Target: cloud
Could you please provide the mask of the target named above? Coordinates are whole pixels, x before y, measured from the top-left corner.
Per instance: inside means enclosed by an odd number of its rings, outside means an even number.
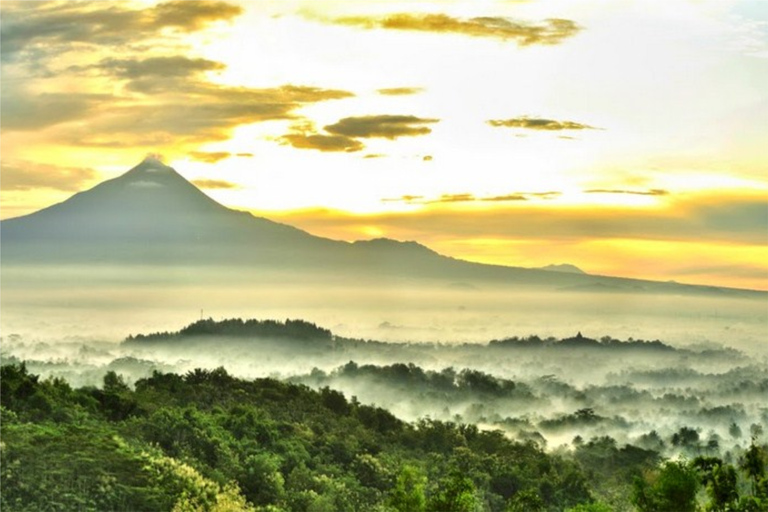
[[[229,20],[241,14],[243,8],[221,1],[196,0],[192,2],[185,0],[175,0],[159,4],[154,9],[154,25],[160,27],[175,27],[188,32],[200,30],[212,22],[223,20]]]
[[[75,43],[83,45],[121,47],[131,45],[148,38],[156,37],[168,29],[189,32],[201,30],[213,22],[230,20],[242,13],[242,8],[225,2],[204,0],[188,1],[175,0],[140,9],[132,9],[126,3],[102,2],[18,2],[4,4],[0,37],[0,50],[5,58],[15,58],[17,54],[39,51],[55,52],[63,47],[69,48]]]
[[[198,179],[191,182],[200,188],[207,189],[231,189],[240,188],[237,184],[222,180],[208,179]]]
[[[227,152],[208,152],[194,151],[189,153],[189,156],[194,160],[207,163],[215,163],[219,161],[223,160],[231,156],[231,153]]]
[[[279,139],[284,143],[300,149],[312,149],[325,152],[355,152],[363,149],[364,145],[355,139],[341,135],[307,134],[294,133],[284,135]]]
[[[611,189],[591,189],[583,191],[586,193],[603,194],[628,194],[632,195],[653,196],[662,196],[669,195],[669,191],[661,189],[639,190]]]
[[[439,119],[420,118],[415,116],[397,115],[373,115],[369,116],[353,117],[344,118],[334,124],[325,126],[325,130],[333,134],[354,137],[368,138],[375,137],[393,139],[404,136],[416,136],[431,133],[431,128],[421,125],[439,122]]]
[[[336,90],[287,85],[281,87],[260,89],[217,86],[202,83],[195,86],[194,92],[179,91],[158,97],[156,101],[131,103],[129,99],[119,103],[99,104],[98,111],[89,117],[89,112],[84,110],[78,118],[77,113],[67,109],[69,117],[52,119],[46,112],[28,112],[35,119],[26,119],[21,116],[24,112],[12,112],[6,120],[7,112],[3,112],[3,128],[17,128],[21,125],[32,125],[38,128],[65,121],[80,120],[79,126],[69,128],[61,135],[61,139],[71,144],[86,146],[114,147],[179,145],[192,142],[197,143],[227,139],[235,126],[271,120],[292,119],[294,111],[307,104],[352,96],[349,92]],[[22,99],[33,104],[34,96]]]
[[[482,201],[493,202],[498,202],[519,201],[525,201],[529,199],[523,194],[509,194],[507,195],[495,196],[483,198]]]
[[[516,118],[496,120],[490,120],[486,122],[495,127],[506,127],[548,131],[574,130],[597,129],[588,125],[571,121],[560,121],[542,118],[532,118],[524,116]]]
[[[424,198],[424,196],[418,195],[404,195],[398,198],[388,198],[382,199],[382,202],[404,202],[408,203],[421,202]]]
[[[102,70],[118,78],[138,79],[147,77],[176,78],[185,78],[195,76],[206,71],[223,70],[226,66],[219,62],[201,58],[193,58],[178,55],[174,56],[167,56],[151,57],[144,59],[119,59],[109,58],[101,60],[100,63],[89,67]]]
[[[51,126],[71,121],[80,120],[93,115],[105,104],[114,99],[112,95],[81,93],[47,93],[33,94],[4,87],[0,93],[2,100],[2,130],[14,130],[25,131],[38,130]]]
[[[475,37],[484,37],[516,41],[520,46],[541,45],[555,45],[578,33],[581,29],[574,21],[554,18],[535,23],[513,20],[501,17],[480,17],[461,19],[442,14],[420,14],[401,13],[383,17],[347,17],[335,19],[335,23],[369,29],[388,29],[457,34]]]
[[[398,198],[388,198],[382,199],[382,202],[404,202],[410,204],[422,204],[426,205],[430,204],[453,203],[484,202],[502,202],[525,201],[529,199],[529,196],[544,197],[544,198],[559,194],[559,192],[545,192],[543,193],[516,193],[496,196],[478,197],[471,193],[445,194],[433,199],[427,199],[421,195],[404,195]]]
[[[79,190],[98,177],[96,172],[92,169],[83,167],[66,167],[27,161],[1,161],[0,165],[1,181],[4,190],[30,190],[40,188],[46,188],[64,191],[74,191]]]
[[[744,244],[763,247],[768,229],[768,200],[752,197],[699,197],[677,201],[663,209],[643,209],[609,206],[598,209],[587,207],[559,206],[553,204],[545,209],[528,201],[514,201],[489,209],[464,208],[460,202],[452,201],[445,203],[418,195],[408,195],[388,200],[425,205],[424,209],[408,212],[393,212],[365,216],[365,225],[375,225],[389,236],[420,240],[449,239],[462,240],[483,239],[548,241],[552,243],[600,240],[630,240],[675,242]],[[312,232],[359,232],[360,217],[340,212],[320,212],[308,211],[288,214],[281,217],[282,221],[299,226]]]
[[[191,145],[228,139],[234,127],[263,121],[293,119],[297,110],[309,104],[354,96],[351,92],[292,84],[266,88],[225,86],[207,81],[204,74],[224,69],[223,63],[182,54],[191,52],[186,34],[204,29],[211,23],[230,20],[242,12],[241,7],[220,1],[170,1],[142,8],[130,3],[88,2],[11,2],[3,5],[1,34],[3,58],[2,127],[4,131],[47,131],[44,136],[48,141],[79,146],[122,148],[127,147],[192,149]]]
[[[475,201],[477,200],[475,196],[471,194],[467,193],[462,193],[460,194],[442,194],[439,198],[435,200],[427,201],[427,203],[446,203],[469,202]]]
[[[166,185],[162,183],[149,180],[142,180],[138,181],[133,181],[128,184],[128,188],[145,189],[152,189],[165,188]]]
[[[424,91],[424,89],[419,87],[398,87],[394,88],[386,88],[378,89],[377,92],[382,95],[398,96],[401,95],[411,95],[420,93]]]

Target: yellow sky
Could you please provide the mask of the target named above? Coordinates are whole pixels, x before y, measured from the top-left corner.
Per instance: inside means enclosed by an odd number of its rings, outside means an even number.
[[[314,234],[349,240],[382,236],[417,240],[444,254],[478,261],[525,266],[570,262],[592,273],[768,289],[768,66],[768,9],[763,1],[677,0],[672,2],[608,0],[378,2],[373,1],[2,2],[2,77],[0,213],[4,219],[35,211],[127,170],[149,152],[163,153],[167,162],[221,203],[296,225]]]

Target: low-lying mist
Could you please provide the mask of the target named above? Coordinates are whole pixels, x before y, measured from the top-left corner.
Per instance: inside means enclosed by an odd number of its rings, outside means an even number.
[[[329,387],[343,392],[349,399],[386,408],[403,420],[436,419],[501,430],[514,439],[528,440],[552,449],[583,439],[608,436],[622,443],[631,443],[670,455],[687,451],[691,454],[727,452],[747,445],[752,425],[768,425],[768,360],[712,343],[705,346],[675,347],[660,340],[621,340],[607,336],[597,340],[578,334],[569,338],[511,337],[480,343],[387,342],[339,336],[308,322],[295,321],[300,334],[281,332],[286,326],[276,321],[277,334],[268,336],[257,334],[220,335],[226,322],[198,321],[179,332],[137,334],[120,343],[69,338],[57,340],[28,339],[20,335],[2,336],[3,363],[25,361],[29,371],[47,377],[63,378],[75,386],[100,386],[106,372],[115,371],[130,384],[157,371],[185,374],[199,368],[223,367],[231,374],[243,378],[270,377],[286,379],[318,389]],[[682,428],[696,431],[697,441],[686,445],[673,441]]]
[[[580,331],[593,337],[660,339],[677,346],[713,343],[732,347],[750,354],[768,355],[768,298],[738,298],[727,294],[679,295],[619,291],[581,292],[502,285],[487,281],[456,281],[429,279],[360,277],[352,278],[336,274],[314,274],[239,268],[204,267],[94,266],[93,267],[2,266],[1,325],[3,334],[22,334],[26,338],[48,340],[77,337],[117,342],[132,333],[174,329],[200,318],[302,318],[330,328],[338,335],[392,341],[459,343],[477,343],[510,336],[568,337]]]
[[[268,376],[291,380],[314,388],[331,387],[363,403],[379,405],[408,421],[426,417],[502,430],[512,438],[531,440],[550,449],[602,435],[672,455],[681,451],[723,452],[745,446],[752,425],[768,425],[768,361],[766,300],[753,298],[614,292],[593,293],[513,287],[484,282],[364,278],[202,267],[93,267],[37,267],[34,273],[26,267],[2,267],[2,362],[25,362],[29,370],[44,377],[62,377],[75,386],[100,386],[107,371],[116,371],[130,384],[157,371],[184,373],[200,368],[224,367],[231,375],[247,378]],[[225,318],[300,319],[331,331],[317,339],[299,339],[283,336],[177,336],[149,338],[134,335],[177,330],[204,317],[214,323]],[[698,439],[687,447],[672,439],[685,427],[696,431]]]

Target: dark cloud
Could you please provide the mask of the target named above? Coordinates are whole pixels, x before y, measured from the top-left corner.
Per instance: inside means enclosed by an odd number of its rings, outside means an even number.
[[[231,153],[227,152],[205,152],[195,151],[188,154],[194,160],[203,162],[208,163],[215,163],[219,161],[223,160],[231,156]]]
[[[0,165],[1,181],[4,190],[28,190],[40,188],[47,188],[65,191],[74,191],[79,190],[98,177],[94,169],[79,167],[64,167],[48,164],[44,164],[26,161],[15,161],[11,162],[1,161]]]
[[[555,45],[578,33],[581,29],[574,21],[563,19],[547,19],[539,23],[534,23],[512,20],[500,17],[478,17],[466,19],[455,18],[444,14],[417,14],[401,13],[383,17],[348,17],[336,19],[335,23],[371,29],[376,28],[459,34],[476,37],[485,37],[516,41],[520,46],[539,45]]]
[[[78,145],[108,147],[144,146],[157,147],[167,144],[197,143],[227,139],[235,126],[270,120],[293,119],[294,111],[307,104],[352,96],[345,91],[288,85],[281,87],[261,89],[225,87],[199,83],[193,89],[160,95],[154,103],[143,102],[132,104],[128,101],[92,101],[79,110],[60,100],[62,112],[55,108],[56,117],[35,105],[40,96],[20,97],[21,104],[31,106],[26,109],[12,108],[10,113],[6,111],[6,101],[3,102],[3,129],[38,128],[65,121],[79,120],[78,126],[69,127],[61,136],[63,141]]]
[[[613,189],[591,189],[583,191],[586,193],[607,194],[628,194],[632,195],[653,196],[661,196],[668,195],[669,191],[661,189],[639,190]]]
[[[223,63],[200,58],[193,58],[177,55],[178,56],[153,57],[142,59],[104,59],[98,64],[90,67],[101,70],[119,78],[137,79],[147,77],[176,78],[186,78],[194,76],[206,71],[222,70],[226,67]]]
[[[478,200],[473,194],[465,193],[459,194],[443,194],[439,198],[435,200],[427,201],[427,203],[447,203],[470,202]]]
[[[550,119],[538,118],[522,117],[498,120],[491,120],[487,121],[491,126],[498,127],[504,127],[521,128],[535,130],[551,131],[570,130],[574,130],[597,129],[593,127],[585,124],[569,121],[559,121]]]
[[[254,156],[254,154],[252,153],[238,153],[234,156],[241,157],[249,158]]]
[[[397,87],[395,88],[386,88],[378,89],[378,93],[382,95],[389,95],[393,96],[404,95],[411,95],[420,93],[424,91],[424,88],[414,87]]]
[[[387,155],[379,154],[367,154],[362,158],[368,159],[372,159],[383,158]]]
[[[159,4],[155,7],[152,14],[154,18],[153,23],[155,27],[174,27],[187,32],[200,30],[210,23],[222,20],[229,20],[241,14],[243,8],[222,1],[190,0],[175,0]]]
[[[375,137],[393,139],[404,136],[416,136],[431,133],[431,128],[421,125],[439,122],[439,119],[419,118],[414,116],[394,115],[374,115],[372,116],[350,117],[342,119],[334,124],[325,126],[325,130],[333,134],[354,137],[368,138]]]
[[[17,130],[21,131],[38,130],[51,126],[71,121],[82,120],[94,115],[102,106],[114,100],[114,96],[98,94],[75,93],[48,93],[32,94],[25,91],[15,91],[11,88],[4,87],[0,95],[2,103],[2,129],[7,130]]]
[[[423,162],[424,161],[431,161],[433,160],[433,156],[431,155],[426,155],[422,157]]]
[[[223,180],[205,179],[198,179],[191,182],[200,188],[207,189],[234,189],[240,187],[236,184]]]
[[[506,195],[487,197],[481,199],[482,201],[493,202],[523,201],[528,200],[527,196],[520,194],[510,194]]]
[[[175,55],[188,50],[178,34],[200,30],[212,22],[230,20],[241,13],[241,7],[220,1],[198,0],[164,2],[151,7],[139,8],[124,2],[3,2],[1,34],[3,57],[2,130],[38,130],[69,123],[50,134],[59,143],[103,147],[161,147],[227,139],[235,126],[270,120],[293,119],[295,111],[308,104],[353,96],[350,92],[289,84],[270,88],[230,87],[205,81],[204,73],[223,69],[223,64],[212,60]],[[96,85],[87,79],[107,77],[114,80],[106,88],[110,94],[87,94],[83,92],[42,93],[50,83],[56,91],[58,83],[31,69],[53,69],[60,68],[54,78],[84,79],[82,90],[92,90]],[[68,50],[77,50],[80,65],[64,68],[56,62],[69,62]],[[99,56],[106,50],[111,57],[87,64],[82,55]],[[142,57],[122,57],[126,55],[145,55],[150,51],[166,55]],[[33,83],[29,79],[43,77],[42,81]],[[144,94],[143,98],[122,91]],[[13,59],[17,51],[22,58]],[[123,90],[111,84],[124,85]]]
[[[141,9],[130,8],[127,3],[102,2],[4,2],[0,36],[0,48],[5,58],[13,58],[17,53],[30,52],[45,47],[52,52],[59,51],[62,46],[69,48],[74,44],[118,47],[134,44],[148,38],[158,37],[166,29],[173,29],[183,32],[197,31],[216,21],[229,20],[241,14],[242,8],[225,2],[204,0],[184,1],[176,0]]]
[[[294,133],[282,136],[280,140],[284,143],[300,149],[312,149],[327,152],[355,152],[363,149],[364,145],[355,139],[341,135],[307,134]]]

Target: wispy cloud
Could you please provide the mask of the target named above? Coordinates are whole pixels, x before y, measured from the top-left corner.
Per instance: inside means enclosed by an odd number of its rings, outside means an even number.
[[[393,88],[386,88],[378,89],[377,92],[382,95],[394,96],[407,95],[411,95],[420,93],[424,91],[424,89],[419,87],[397,87]]]
[[[662,189],[637,190],[617,189],[589,189],[584,191],[585,193],[596,194],[623,194],[647,196],[662,196],[669,195],[669,191]]]
[[[216,189],[235,189],[240,187],[237,184],[222,180],[208,179],[198,179],[191,182],[200,188],[213,190]]]
[[[3,128],[7,130],[27,130],[40,129],[71,121],[77,121],[77,125],[68,129],[60,135],[60,139],[74,145],[108,147],[150,146],[154,147],[169,144],[199,143],[227,139],[235,126],[271,120],[291,119],[299,107],[318,102],[349,97],[351,93],[344,91],[291,85],[263,89],[216,86],[201,83],[190,87],[190,91],[176,91],[167,95],[160,94],[156,102],[135,101],[82,93],[62,94],[35,94],[24,90],[4,91],[3,104]]]
[[[559,207],[555,205],[544,209],[530,201],[510,201],[507,205],[499,204],[493,209],[459,208],[456,203],[460,199],[472,205],[472,194],[456,194],[432,198],[416,195],[408,195],[388,200],[429,206],[412,212],[396,212],[368,215],[363,219],[343,212],[317,211],[294,212],[281,217],[283,221],[298,225],[313,232],[357,232],[361,222],[378,227],[383,232],[396,238],[406,232],[408,237],[426,241],[437,238],[462,240],[485,239],[566,242],[597,240],[626,240],[709,243],[736,243],[757,246],[765,246],[765,234],[768,230],[768,201],[752,197],[702,197],[678,201],[670,208],[649,210],[614,206],[599,208]],[[440,205],[440,198],[453,204]]]
[[[520,192],[508,194],[492,196],[476,196],[470,193],[447,194],[443,194],[435,198],[427,198],[422,195],[406,195],[396,198],[388,198],[382,199],[382,202],[402,202],[410,204],[422,204],[426,205],[430,204],[453,203],[488,202],[494,202],[498,203],[509,202],[526,201],[533,197],[544,198],[549,198],[554,197],[560,194],[559,192],[542,192],[526,193]]]
[[[96,2],[11,2],[3,4],[2,28],[3,76],[2,98],[4,131],[42,131],[48,140],[78,146],[148,149],[172,148],[193,151],[202,143],[227,139],[236,126],[264,121],[294,119],[296,110],[314,103],[351,97],[352,92],[296,84],[259,88],[224,85],[210,81],[206,74],[225,69],[224,63],[192,55],[188,34],[206,29],[213,23],[230,21],[242,13],[242,7],[225,2],[208,0],[186,1],[174,0],[143,7],[139,4]]]
[[[215,163],[225,159],[231,156],[231,153],[227,152],[210,152],[194,151],[189,153],[189,156],[194,160],[207,163]]]
[[[61,51],[77,44],[91,46],[129,46],[139,43],[144,39],[155,37],[166,29],[189,33],[200,30],[214,22],[231,20],[242,13],[241,7],[220,1],[198,0],[193,2],[174,0],[143,9],[130,7],[124,3],[80,2],[5,2],[0,35],[0,46],[4,59],[15,59],[18,54]]]
[[[515,118],[494,120],[487,121],[491,126],[498,127],[520,128],[534,130],[550,131],[573,130],[586,130],[597,129],[594,127],[586,124],[570,121],[561,121],[543,118],[534,118],[523,116]]]
[[[115,99],[113,95],[75,92],[59,93],[33,93],[23,89],[16,89],[12,87],[3,87],[0,91],[0,97],[2,101],[2,126],[4,130],[30,131],[43,129],[47,127],[73,121],[80,121],[99,114],[104,106]]]
[[[109,58],[103,59],[97,64],[85,67],[71,67],[70,71],[75,71],[91,69],[96,69],[114,77],[134,80],[151,77],[167,78],[187,78],[196,76],[203,72],[221,70],[225,69],[225,65],[219,62],[201,58],[192,58],[180,55],[160,56],[141,59],[121,59]]]
[[[399,13],[383,17],[346,17],[334,19],[335,23],[370,29],[386,29],[440,33],[459,34],[468,36],[492,38],[516,41],[520,46],[541,45],[556,45],[577,34],[582,29],[573,20],[553,18],[536,23],[500,17],[457,18],[444,14],[421,14]]]
[[[6,190],[30,190],[40,188],[46,188],[64,191],[74,191],[79,190],[89,183],[97,178],[97,174],[93,169],[82,167],[68,167],[24,161],[1,161],[0,168],[2,187]]]

